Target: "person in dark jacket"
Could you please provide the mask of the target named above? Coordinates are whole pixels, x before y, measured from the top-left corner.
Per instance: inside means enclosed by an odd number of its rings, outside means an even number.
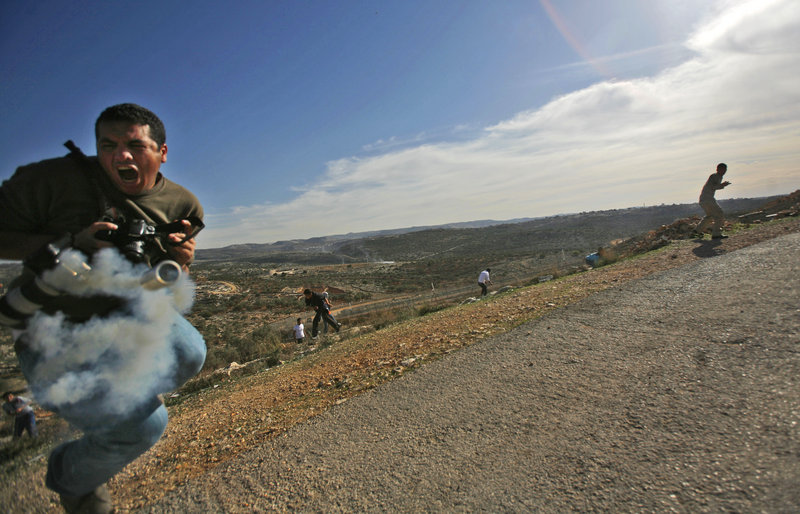
[[[315,309],[316,313],[313,319],[312,326],[312,339],[318,337],[318,328],[320,320],[324,318],[335,330],[338,334],[341,324],[337,322],[330,312],[328,303],[322,294],[313,292],[309,289],[305,289],[303,293],[306,306],[311,306]]]

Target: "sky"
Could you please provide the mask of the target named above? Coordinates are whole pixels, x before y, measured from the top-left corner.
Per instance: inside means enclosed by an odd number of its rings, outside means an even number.
[[[552,0],[252,1],[168,0],[129,2],[7,0],[0,5],[0,181],[10,177],[18,166],[67,153],[61,144],[71,138],[88,154],[95,154],[93,123],[104,107],[123,102],[136,102],[156,112],[167,127],[168,160],[162,167],[163,174],[193,191],[204,205],[206,228],[197,238],[200,248],[489,219],[500,220],[649,205],[696,202],[703,184],[718,162],[727,162],[729,187],[717,193],[717,199],[785,194],[800,188],[800,3],[795,0]]]

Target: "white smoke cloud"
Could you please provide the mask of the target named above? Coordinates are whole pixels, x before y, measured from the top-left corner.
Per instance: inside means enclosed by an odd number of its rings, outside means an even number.
[[[169,337],[171,327],[176,318],[192,306],[195,285],[184,273],[173,286],[155,290],[141,288],[140,279],[149,268],[144,265],[133,266],[114,249],[104,249],[93,258],[91,269],[76,276],[58,270],[43,273],[43,281],[59,290],[75,297],[109,296],[124,299],[124,305],[104,317],[96,316],[84,323],[71,323],[60,312],[52,316],[39,311],[29,320],[26,337],[31,350],[39,354],[39,360],[28,378],[37,401],[46,406],[58,408],[89,401],[98,403],[92,407],[97,411],[122,415],[128,413],[173,387],[176,367],[176,354]],[[80,270],[85,257],[76,251],[68,250],[60,254],[60,259],[69,269]]]

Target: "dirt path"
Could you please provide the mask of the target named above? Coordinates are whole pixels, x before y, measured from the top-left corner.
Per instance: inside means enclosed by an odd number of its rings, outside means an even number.
[[[240,292],[240,287],[231,282],[225,281],[208,281],[202,285],[206,294],[217,295],[232,295]]]
[[[800,233],[699,262],[608,290],[440,360],[337,407],[202,476],[145,509],[154,512],[245,512],[270,510],[333,511],[519,511],[634,510],[657,511],[792,511],[800,508],[798,453],[800,449],[800,310],[800,275],[795,257],[800,254]]]

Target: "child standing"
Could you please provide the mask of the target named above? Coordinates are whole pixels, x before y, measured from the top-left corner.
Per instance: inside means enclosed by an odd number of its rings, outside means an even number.
[[[296,324],[293,328],[294,337],[297,344],[303,343],[304,339],[304,326],[302,322],[301,318],[297,318]]]

